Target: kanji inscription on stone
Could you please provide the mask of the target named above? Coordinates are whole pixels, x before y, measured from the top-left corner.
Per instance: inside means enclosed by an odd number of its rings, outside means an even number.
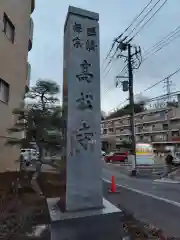
[[[73,31],[76,33],[80,34],[82,31],[82,25],[79,23],[75,22],[73,25]]]
[[[96,36],[96,27],[89,27],[91,28],[87,28],[87,36]]]
[[[79,80],[80,82],[82,81],[86,81],[87,83],[91,83],[94,75],[90,72],[88,71],[89,69],[90,66],[91,68],[91,64],[88,63],[87,60],[83,60],[83,61],[80,65],[82,69],[82,72],[81,73],[76,75],[76,76]]]
[[[94,134],[93,133],[91,130],[90,126],[84,121],[81,122],[81,126],[77,131],[76,138],[77,140],[84,150],[87,150],[88,149],[88,145],[92,142],[92,138]]]
[[[82,48],[83,47],[83,43],[79,37],[74,37],[76,38],[73,38],[72,42],[73,40],[73,46],[76,48]]]
[[[96,40],[91,39],[90,41],[89,38],[86,42],[86,50],[90,52],[93,51],[95,51],[97,47],[97,45],[95,41]]]
[[[76,100],[77,104],[77,108],[81,110],[89,109],[91,110],[93,109],[93,105],[92,103],[93,99],[93,95],[90,93],[85,94],[82,92],[81,91],[81,96]]]

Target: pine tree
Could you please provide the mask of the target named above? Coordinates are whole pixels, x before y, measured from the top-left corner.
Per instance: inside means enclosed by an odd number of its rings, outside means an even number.
[[[41,171],[42,164],[47,163],[44,159],[44,151],[51,153],[49,154],[56,152],[60,153],[62,150],[64,143],[63,144],[62,133],[63,124],[62,117],[62,113],[60,105],[58,104],[58,100],[57,96],[60,91],[59,86],[55,82],[48,80],[41,80],[41,79],[36,82],[36,85],[30,88],[29,92],[25,94],[25,103],[18,109],[14,109],[13,113],[16,117],[17,120],[12,128],[7,130],[11,133],[24,132],[24,138],[18,139],[12,138],[6,143],[12,145],[20,145],[21,148],[30,148],[32,141],[37,146],[38,152],[38,159],[35,164],[36,166],[36,172],[34,177],[35,181]],[[51,161],[47,164],[55,166]]]

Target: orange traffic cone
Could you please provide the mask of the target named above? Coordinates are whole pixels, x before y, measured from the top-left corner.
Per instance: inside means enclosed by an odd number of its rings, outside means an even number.
[[[112,193],[116,193],[116,181],[115,176],[112,176],[111,190]]]

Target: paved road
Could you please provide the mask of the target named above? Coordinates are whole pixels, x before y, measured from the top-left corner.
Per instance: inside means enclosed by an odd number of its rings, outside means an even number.
[[[144,193],[151,195],[153,195],[160,198],[164,198],[167,200],[171,201],[178,202],[180,207],[180,184],[162,183],[152,181],[154,180],[146,179],[138,179],[127,176],[123,174],[120,174],[119,170],[115,166],[111,166],[109,163],[109,165],[105,165],[103,169],[103,178],[107,180],[111,181],[112,174],[116,176],[117,185],[118,184],[134,189],[138,191],[142,191]]]
[[[103,179],[106,180],[104,187],[104,194],[110,201],[119,206],[134,214],[137,219],[150,223],[162,229],[169,235],[180,238],[180,229],[179,225],[180,213],[180,184],[161,183],[157,183],[152,180],[132,178],[119,173],[118,169],[114,166],[108,165],[104,165],[103,170]],[[106,182],[111,180],[112,175],[116,175],[116,180],[120,193],[109,196],[107,193],[107,188],[109,187],[109,183]]]

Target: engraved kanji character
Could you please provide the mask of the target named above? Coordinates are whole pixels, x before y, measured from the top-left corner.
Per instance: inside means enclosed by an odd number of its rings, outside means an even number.
[[[78,23],[75,22],[73,26],[73,31],[79,34],[82,32],[82,25]]]
[[[89,109],[93,109],[92,103],[93,99],[93,95],[91,94],[84,94],[82,91],[81,95],[82,96],[75,101],[78,103],[77,109],[78,108],[82,110]]]
[[[94,75],[93,74],[88,72],[88,70],[91,65],[91,64],[88,63],[87,60],[84,60],[82,64],[80,64],[81,68],[82,68],[82,72],[81,73],[76,75],[76,76],[79,80],[80,81],[87,81],[85,82],[89,83],[91,82]]]
[[[87,28],[87,36],[96,36],[96,27],[89,27],[91,28]]]
[[[80,39],[81,38],[77,37],[72,40],[73,42],[74,47],[78,48],[82,48],[83,44]]]
[[[85,150],[89,149],[88,148],[89,143],[92,142],[92,138],[94,134],[93,133],[90,129],[90,126],[84,121],[81,122],[81,126],[78,130],[78,133],[76,134],[76,138],[79,143],[83,148]]]
[[[97,46],[96,42],[94,41],[96,40],[87,40],[86,43],[86,51],[87,49],[90,53],[90,51],[95,51],[95,50]]]

